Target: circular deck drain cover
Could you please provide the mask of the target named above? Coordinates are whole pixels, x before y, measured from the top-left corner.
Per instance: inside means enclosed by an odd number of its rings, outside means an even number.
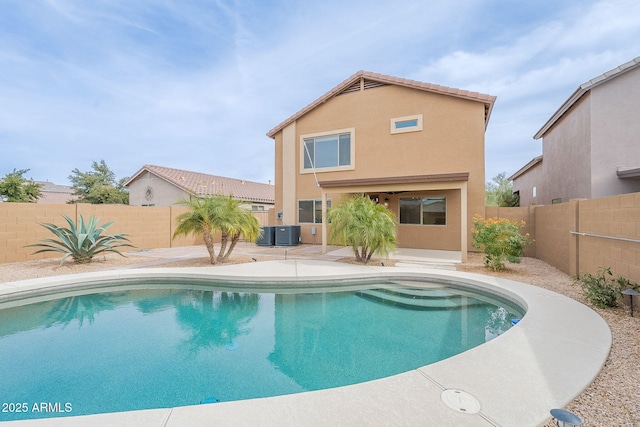
[[[441,400],[450,408],[458,412],[464,413],[475,414],[479,412],[481,408],[480,402],[470,394],[463,391],[450,389],[452,390],[446,390],[441,393]]]

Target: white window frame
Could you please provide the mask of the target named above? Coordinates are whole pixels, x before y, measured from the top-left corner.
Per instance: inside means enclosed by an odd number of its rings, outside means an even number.
[[[422,131],[423,129],[423,115],[421,114],[414,115],[394,118],[390,118],[390,134],[397,134]],[[416,125],[412,126],[402,127],[397,127],[398,124],[404,122],[408,122],[411,121],[416,121]]]
[[[347,128],[345,129],[340,129],[317,133],[301,135],[300,138],[300,152],[299,154],[300,174],[308,174],[316,172],[316,173],[349,170],[355,170],[355,142],[356,144],[355,128]],[[305,169],[305,158],[307,155],[305,147],[305,139],[342,134],[346,134],[346,133],[350,134],[350,164],[348,165],[328,167],[314,168]]]

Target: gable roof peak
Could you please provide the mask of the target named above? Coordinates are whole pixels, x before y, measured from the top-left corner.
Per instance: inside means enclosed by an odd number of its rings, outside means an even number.
[[[359,70],[354,74],[296,113],[266,133],[271,138],[275,138],[275,135],[287,126],[294,122],[328,100],[343,93],[355,92],[361,89],[355,85],[364,79],[364,90],[376,87],[388,85],[396,85],[429,92],[447,95],[484,103],[485,107],[485,128],[488,123],[491,112],[496,99],[495,96],[433,84],[371,72],[363,70]],[[366,79],[375,82],[375,84],[367,84]]]
[[[640,57],[637,57],[632,60],[618,66],[580,85],[573,93],[555,112],[533,137],[535,140],[542,138],[560,118],[590,90],[631,70],[640,66]]]

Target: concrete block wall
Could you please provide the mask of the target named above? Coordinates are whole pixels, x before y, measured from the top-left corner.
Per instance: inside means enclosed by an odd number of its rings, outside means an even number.
[[[640,284],[640,193],[633,193],[599,199],[585,200],[580,201],[579,222],[579,232],[585,234],[577,236],[579,248],[578,269],[579,274],[585,271],[593,273],[603,267],[610,267],[615,276],[623,276],[635,282]]]
[[[52,223],[59,226],[68,226],[63,216],[65,215],[77,221],[81,215],[87,220],[92,214],[100,219],[99,224],[115,222],[106,230],[106,234],[125,233],[137,249],[146,249],[198,245],[203,243],[202,237],[191,235],[172,239],[177,216],[187,209],[183,207],[142,207],[122,205],[59,204],[5,203],[0,203],[0,263],[16,262],[47,258],[56,258],[62,255],[52,252],[33,255],[38,248],[24,247],[30,244],[39,243],[43,239],[55,237],[39,224],[44,223]],[[217,236],[218,243],[221,236]]]
[[[542,206],[535,206],[536,226],[536,235],[535,233],[536,247],[535,256],[562,271],[571,275],[575,274],[575,261],[571,258],[575,256],[575,251],[572,251],[575,239],[570,232],[575,230],[576,225],[577,201],[571,201],[566,203]]]

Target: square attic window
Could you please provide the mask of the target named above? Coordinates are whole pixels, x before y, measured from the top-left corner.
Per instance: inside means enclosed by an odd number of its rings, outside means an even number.
[[[402,117],[394,118],[390,119],[390,133],[392,134],[412,132],[421,131],[423,128],[423,118],[422,114],[417,115]]]

